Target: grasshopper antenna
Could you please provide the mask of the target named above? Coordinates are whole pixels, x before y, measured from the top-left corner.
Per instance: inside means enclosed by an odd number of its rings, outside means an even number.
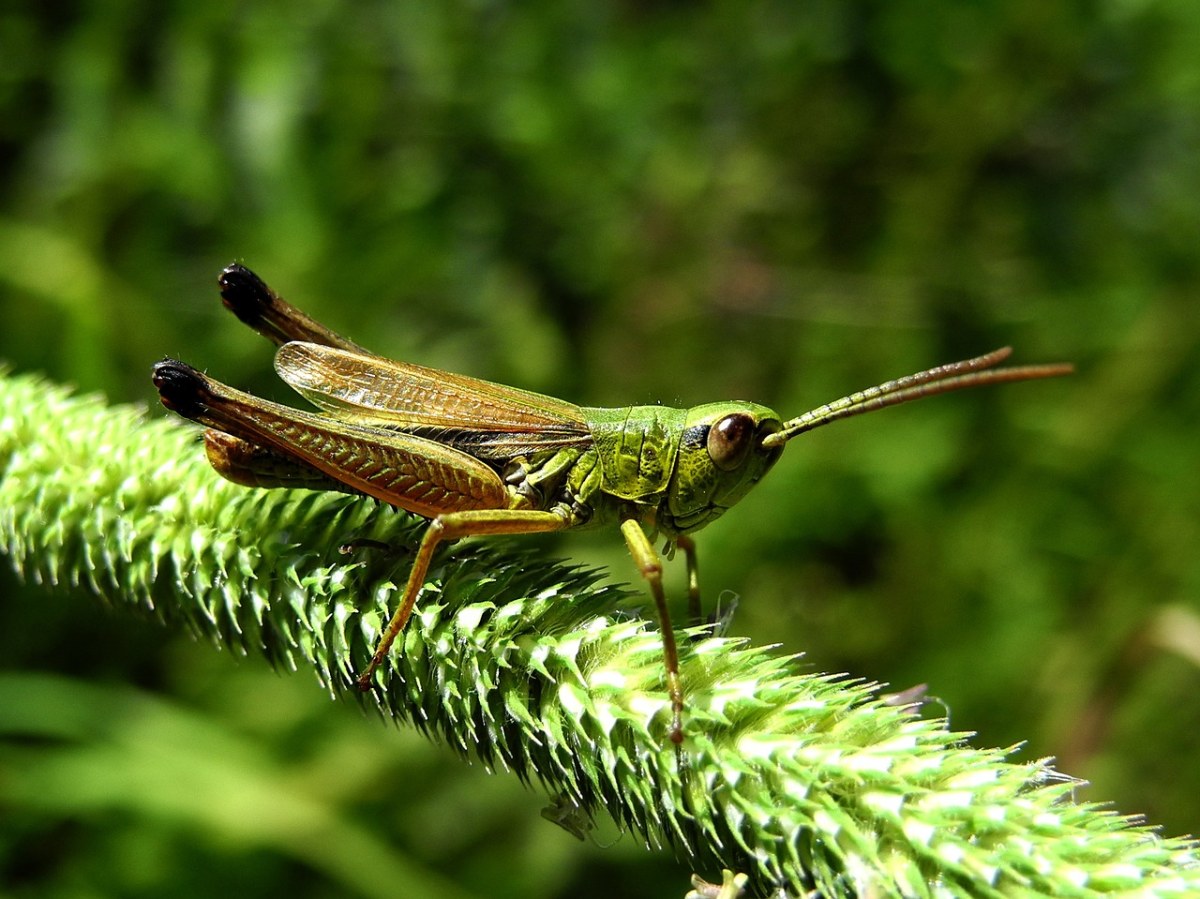
[[[1074,371],[1074,366],[1068,363],[1059,363],[1003,368],[993,368],[1011,355],[1012,347],[1004,347],[975,358],[943,365],[881,384],[849,395],[821,406],[785,423],[780,430],[765,437],[761,445],[765,448],[781,447],[792,437],[839,420],[925,397],[982,385],[1064,376]]]

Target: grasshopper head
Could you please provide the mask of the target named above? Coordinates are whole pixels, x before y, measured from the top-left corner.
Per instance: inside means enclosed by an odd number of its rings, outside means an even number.
[[[764,438],[781,430],[782,420],[775,412],[763,406],[741,402],[722,402],[695,407],[689,410],[679,447],[676,465],[667,490],[666,508],[673,531],[684,533],[696,530],[718,517],[727,509],[736,504],[763,476],[781,455],[784,445],[764,446]]]
[[[1001,368],[995,367],[1010,356],[1012,349],[1005,347],[982,356],[937,367],[856,392],[785,422],[772,410],[751,403],[719,403],[696,407],[688,411],[674,472],[670,480],[665,508],[660,510],[660,519],[677,534],[698,530],[737,502],[772,467],[790,438],[836,421],[920,398],[976,386],[1062,376],[1072,372],[1072,365],[1062,363]]]

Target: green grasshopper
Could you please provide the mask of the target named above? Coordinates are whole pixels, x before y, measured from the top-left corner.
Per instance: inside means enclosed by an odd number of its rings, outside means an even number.
[[[253,487],[302,487],[364,494],[429,519],[401,598],[357,684],[366,691],[413,611],[436,548],[444,541],[467,537],[558,531],[586,526],[617,526],[648,585],[660,619],[673,743],[682,742],[683,690],[678,670],[678,655],[662,582],[662,562],[651,540],[662,535],[668,559],[678,547],[686,555],[690,612],[699,621],[700,605],[694,542],[689,537],[735,505],[774,465],[791,437],[835,421],[921,397],[979,385],[1060,376],[1073,370],[1065,364],[993,368],[1012,353],[1008,348],[897,379],[850,395],[787,421],[763,405],[730,401],[679,409],[656,405],[592,409],[528,391],[377,356],[327,328],[284,301],[250,270],[234,263],[222,272],[219,281],[223,303],[247,325],[280,346],[274,364],[281,378],[322,411],[303,412],[235,390],[178,361],[167,359],[154,365],[153,379],[165,407],[206,426],[205,441],[209,463],[227,480]]]

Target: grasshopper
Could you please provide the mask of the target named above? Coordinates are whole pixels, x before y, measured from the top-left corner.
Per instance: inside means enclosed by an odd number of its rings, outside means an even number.
[[[652,540],[663,536],[668,559],[678,547],[685,553],[692,620],[701,618],[695,548],[690,536],[732,508],[771,469],[792,437],[831,422],[927,396],[980,385],[1061,376],[1073,370],[1066,364],[995,368],[1012,353],[1008,347],[861,390],[787,421],[766,406],[730,400],[681,409],[657,405],[593,409],[520,389],[378,356],[327,328],[283,300],[249,269],[234,263],[219,275],[222,302],[242,321],[279,346],[274,363],[280,377],[322,411],[316,414],[267,401],[224,385],[182,362],[166,359],[154,365],[153,381],[166,408],[207,427],[204,438],[209,463],[226,479],[251,487],[301,487],[364,494],[428,519],[402,596],[356,685],[367,691],[412,612],[438,544],[463,537],[559,531],[587,526],[619,526],[634,561],[647,583],[659,617],[671,716],[670,740],[681,743],[684,697],[678,669],[678,655],[662,581],[663,564]]]

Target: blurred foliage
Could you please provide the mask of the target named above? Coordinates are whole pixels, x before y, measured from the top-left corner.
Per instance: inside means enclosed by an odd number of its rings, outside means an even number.
[[[125,400],[152,401],[148,364],[174,354],[237,384],[283,398],[264,345],[219,309],[214,276],[232,258],[244,260],[293,301],[379,352],[597,404],[751,398],[791,415],[876,381],[1013,342],[1019,361],[1075,360],[1074,379],[943,398],[831,428],[796,442],[759,492],[699,537],[705,590],[741,598],[732,632],[807,653],[814,668],[929,687],[983,746],[1027,740],[1029,756],[1057,755],[1064,771],[1094,781],[1086,794],[1177,832],[1200,831],[1200,536],[1197,456],[1200,397],[1200,5],[1185,0],[1097,3],[524,3],[164,3],[14,3],[0,10],[0,359]],[[343,825],[353,859],[382,879],[410,864],[485,896],[683,895],[688,873],[624,840],[607,851],[578,843],[537,817],[544,799],[329,703],[310,681],[223,659],[179,634],[15,584],[3,572],[0,655],[9,671],[52,670],[81,682],[55,696],[67,723],[84,708],[146,701],[144,754],[119,760],[179,772],[172,746],[189,727],[210,735],[210,756],[254,757],[263,802],[314,803]],[[73,764],[37,744],[5,752],[0,784],[25,784],[0,798],[0,881],[10,895],[367,895],[337,876],[355,861],[317,862],[281,831],[253,839],[210,807],[248,787],[208,794],[210,812],[170,809],[132,787],[96,802],[110,744]],[[561,539],[554,550],[635,577],[617,537]]]

